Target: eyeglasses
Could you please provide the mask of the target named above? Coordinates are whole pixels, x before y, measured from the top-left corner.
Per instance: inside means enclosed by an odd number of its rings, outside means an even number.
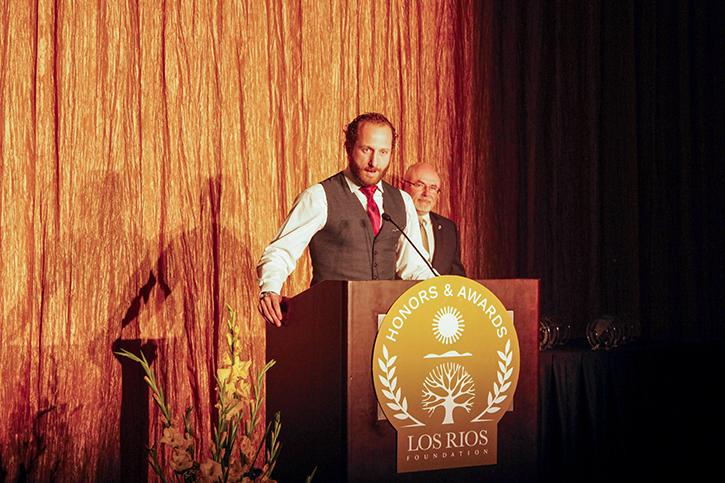
[[[407,180],[403,180],[403,182],[408,184],[412,186],[415,190],[419,191],[423,191],[427,189],[432,192],[440,193],[441,189],[438,185],[428,185],[421,181],[414,182]]]

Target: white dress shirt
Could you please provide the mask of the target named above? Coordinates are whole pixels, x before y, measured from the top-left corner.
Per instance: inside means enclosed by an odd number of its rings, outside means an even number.
[[[319,183],[309,187],[299,195],[274,240],[266,247],[257,267],[258,281],[261,292],[270,291],[279,294],[284,283],[296,266],[297,262],[315,234],[326,225],[328,212],[327,199],[323,186]],[[418,280],[431,278],[433,274],[425,263],[401,234],[396,246],[396,273],[401,279]],[[408,193],[401,191],[406,211],[406,221],[405,232],[412,241],[425,254],[423,249],[418,216],[412,199]],[[363,208],[367,209],[367,198],[360,190],[361,186],[352,181],[346,169],[345,179],[350,190],[356,195]],[[377,204],[382,215],[385,211],[383,201],[383,184],[379,181],[373,199]]]

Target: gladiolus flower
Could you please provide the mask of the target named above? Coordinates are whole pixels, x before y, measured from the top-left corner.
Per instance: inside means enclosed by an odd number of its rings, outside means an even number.
[[[192,446],[193,442],[192,438],[183,436],[175,427],[169,427],[164,429],[163,435],[159,442],[170,446],[175,449],[183,449],[185,450]]]
[[[256,450],[255,446],[251,439],[246,436],[242,436],[240,443],[240,449],[243,456],[247,464],[251,465],[254,463],[251,458],[254,458]]]
[[[192,458],[188,451],[179,449],[173,449],[170,465],[174,471],[178,472],[182,472],[192,467],[193,463]]]
[[[231,374],[231,368],[229,367],[221,367],[217,369],[217,377],[219,380],[220,384],[225,384],[229,378]]]
[[[216,482],[222,478],[222,470],[221,465],[217,462],[212,460],[208,460],[200,465],[200,476],[203,482]]]
[[[240,401],[236,401],[230,405],[228,410],[226,414],[226,420],[229,420],[233,418],[241,412],[244,408],[244,404]]]
[[[241,481],[245,472],[245,468],[242,465],[238,460],[234,460],[230,463],[229,468],[228,477],[228,481],[232,483],[236,483]]]

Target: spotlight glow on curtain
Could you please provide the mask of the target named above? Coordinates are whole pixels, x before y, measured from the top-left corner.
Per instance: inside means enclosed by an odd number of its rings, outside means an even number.
[[[383,111],[395,122],[401,137],[389,177],[399,179],[406,166],[423,159],[439,166],[445,187],[439,211],[461,222],[464,258],[474,276],[479,271],[472,261],[482,241],[473,237],[476,220],[464,216],[465,207],[476,205],[478,195],[466,164],[472,159],[472,7],[470,2],[344,1],[153,2],[33,1],[8,0],[0,6],[0,306],[1,435],[0,464],[12,482],[21,472],[36,480],[118,480],[145,469],[143,445],[159,440],[159,420],[127,411],[152,411],[142,383],[112,355],[119,347],[155,349],[155,367],[178,415],[191,404],[198,448],[206,454],[211,428],[213,376],[221,346],[225,303],[236,307],[245,325],[244,344],[258,368],[264,359],[264,326],[256,311],[255,263],[300,191],[345,167],[342,127],[361,111]],[[310,279],[309,266],[303,262],[286,287],[291,295],[305,289]],[[139,420],[139,427],[122,429],[122,421]]]

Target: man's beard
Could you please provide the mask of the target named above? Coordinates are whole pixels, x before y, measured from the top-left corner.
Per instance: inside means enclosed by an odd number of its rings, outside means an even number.
[[[370,179],[362,176],[365,174],[365,169],[360,169],[356,166],[351,163],[350,166],[350,171],[353,177],[359,184],[363,186],[374,185],[378,183],[386,174],[389,167],[388,165],[385,169],[379,170],[378,168],[376,178],[372,181],[368,180]]]

